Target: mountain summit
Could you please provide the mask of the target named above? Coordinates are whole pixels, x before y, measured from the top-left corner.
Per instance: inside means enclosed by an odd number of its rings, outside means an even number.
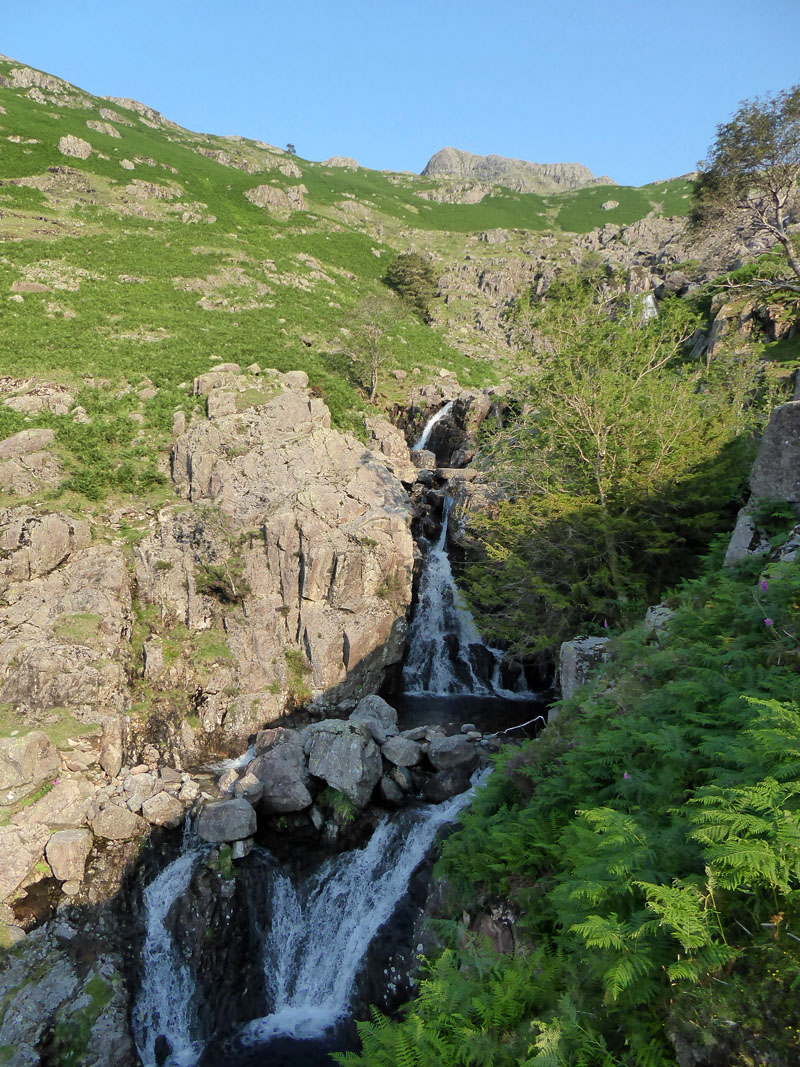
[[[594,185],[614,185],[613,180],[607,176],[595,177],[587,167],[576,163],[563,163],[541,164],[494,155],[480,156],[454,147],[445,147],[433,155],[421,173],[425,177],[469,179],[499,184],[518,192],[548,193],[568,191]]]

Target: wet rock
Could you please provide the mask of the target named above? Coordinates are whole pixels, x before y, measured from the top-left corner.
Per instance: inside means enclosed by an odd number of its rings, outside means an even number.
[[[326,720],[311,727],[312,735],[309,757],[309,770],[313,776],[323,779],[328,785],[346,794],[359,809],[365,806],[382,774],[382,765],[379,748],[372,738],[370,728],[372,722]]]
[[[426,799],[433,803],[440,803],[466,790],[470,784],[469,776],[464,770],[452,768],[454,769],[440,770],[426,781],[423,790]]]
[[[133,812],[116,804],[110,804],[104,808],[92,819],[90,824],[95,836],[115,841],[124,841],[147,833],[148,823]]]
[[[45,848],[45,855],[54,875],[60,882],[83,882],[85,865],[93,844],[93,836],[89,830],[80,829],[58,831],[52,835]]]
[[[204,805],[197,821],[197,834],[203,840],[210,843],[232,842],[250,837],[255,833],[257,820],[254,809],[248,801],[242,798],[237,798]]]
[[[159,792],[143,801],[142,806],[142,814],[151,824],[171,828],[175,828],[181,825],[184,817],[184,807],[176,798],[165,792]]]
[[[252,850],[254,843],[253,838],[247,838],[233,842],[231,849],[231,856],[233,860],[239,860],[245,858]]]
[[[393,807],[400,807],[405,803],[406,799],[404,792],[391,777],[384,775],[380,781],[379,789],[380,795],[384,802]]]
[[[397,736],[389,739],[382,747],[381,752],[385,759],[394,765],[407,767],[417,765],[421,760],[422,755],[419,743],[409,739]]]
[[[477,766],[478,756],[474,746],[461,736],[436,737],[430,742],[427,754],[427,758],[437,771],[458,770],[468,775]]]
[[[361,700],[349,717],[349,721],[353,723],[363,723],[367,725],[372,736],[378,744],[384,744],[389,737],[397,733],[397,711],[380,697],[375,695],[368,695]]]
[[[239,779],[234,788],[235,795],[244,797],[254,804],[260,799],[264,792],[264,783],[252,773],[248,772]]]

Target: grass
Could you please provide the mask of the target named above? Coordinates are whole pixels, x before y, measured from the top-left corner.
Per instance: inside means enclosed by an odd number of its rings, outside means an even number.
[[[21,736],[33,729],[42,730],[53,744],[60,749],[66,748],[70,738],[94,733],[98,728],[97,724],[82,721],[77,718],[69,708],[50,708],[40,716],[40,721],[36,722],[27,721],[8,703],[0,704],[0,739],[15,736]]]

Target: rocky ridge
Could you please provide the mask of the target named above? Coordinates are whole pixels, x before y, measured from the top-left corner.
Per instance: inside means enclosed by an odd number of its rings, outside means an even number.
[[[543,193],[562,192],[594,185],[612,185],[616,183],[606,176],[596,178],[590,170],[581,164],[567,163],[541,164],[494,155],[482,156],[451,147],[445,147],[434,154],[423,169],[422,176],[470,179],[502,185],[515,191]]]

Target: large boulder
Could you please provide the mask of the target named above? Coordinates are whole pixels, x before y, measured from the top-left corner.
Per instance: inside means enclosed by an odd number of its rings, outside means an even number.
[[[420,762],[422,757],[421,745],[417,742],[403,737],[396,736],[388,739],[383,745],[381,751],[384,758],[395,766],[406,767],[414,766]]]
[[[368,728],[373,738],[378,744],[382,744],[390,737],[395,735],[398,731],[396,710],[392,707],[382,698],[376,695],[369,695],[361,699],[349,717],[349,721],[355,723],[364,723]]]
[[[65,829],[79,828],[86,825],[87,815],[94,793],[93,786],[87,778],[79,774],[71,777],[61,777],[44,796],[18,811],[11,819],[16,825],[33,826],[37,824],[45,824],[52,828]]]
[[[236,798],[205,805],[198,818],[196,830],[199,837],[206,842],[213,843],[231,842],[251,837],[255,832],[257,824],[256,815],[252,806],[245,798]]]
[[[51,836],[45,848],[45,855],[55,877],[62,882],[74,881],[83,882],[85,865],[93,844],[93,837],[90,831],[85,829],[59,830]]]
[[[303,810],[311,805],[313,799],[306,786],[309,774],[302,745],[297,739],[293,742],[279,743],[256,758],[248,767],[248,774],[258,779],[264,785],[260,803],[267,814],[281,814]]]
[[[16,800],[32,790],[39,784],[52,778],[58,773],[60,766],[60,758],[56,748],[42,731],[35,730],[18,737],[0,739],[0,791],[3,795],[3,802]]]
[[[423,790],[426,799],[432,803],[440,803],[466,790],[470,784],[469,776],[464,770],[456,768],[438,770],[433,776],[426,781]]]
[[[182,804],[173,796],[163,791],[154,794],[142,802],[141,809],[143,817],[151,824],[164,827],[173,828],[180,826],[184,817],[184,809]]]
[[[49,828],[40,824],[30,828],[0,827],[0,902],[6,900],[21,886],[36,864],[43,857],[44,849],[50,835]]]
[[[372,737],[368,724],[360,722],[345,722],[338,720],[326,720],[311,727],[312,732],[308,764],[311,774],[324,780],[327,784],[348,796],[358,808],[362,808],[367,804],[382,773],[382,763],[379,749]]]
[[[609,639],[604,637],[583,637],[562,643],[559,656],[558,678],[563,699],[571,697],[576,690],[587,682],[592,671],[608,659],[608,651]]]
[[[148,831],[148,823],[126,807],[111,803],[104,808],[90,821],[91,828],[95,836],[115,841],[122,841],[141,836]]]
[[[427,754],[429,761],[437,771],[459,770],[468,775],[476,768],[478,762],[478,755],[474,745],[459,735],[448,737],[436,737],[430,742]]]
[[[763,436],[750,477],[751,490],[754,497],[787,501],[795,504],[800,503],[800,400],[783,404],[773,410]]]

